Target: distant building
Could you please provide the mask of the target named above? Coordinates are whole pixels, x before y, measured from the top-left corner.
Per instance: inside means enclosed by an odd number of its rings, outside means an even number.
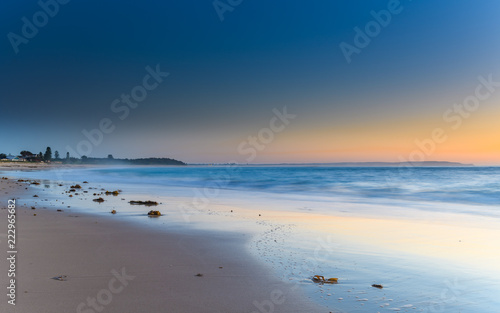
[[[7,161],[20,162],[25,161],[27,160],[22,157],[18,156],[14,156],[10,154],[4,159],[2,159]]]

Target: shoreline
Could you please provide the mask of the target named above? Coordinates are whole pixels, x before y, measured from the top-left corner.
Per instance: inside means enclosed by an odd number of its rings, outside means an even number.
[[[23,198],[31,200],[32,194],[27,184],[19,184],[11,180],[1,180],[2,202],[10,198],[17,198],[17,241],[19,250],[17,264],[17,305],[13,307],[2,300],[0,307],[3,312],[95,312],[102,307],[107,312],[264,312],[272,305],[274,312],[327,312],[327,310],[309,300],[297,289],[273,276],[271,272],[249,256],[244,247],[246,238],[239,234],[224,232],[196,231],[191,234],[160,231],[138,225],[115,216],[104,216],[79,212],[75,214],[61,204],[57,206],[62,212],[50,208],[44,200],[44,195],[40,193],[36,210],[26,207]],[[2,249],[1,268],[7,268],[6,249]],[[133,277],[129,280],[123,280],[122,288],[116,282],[120,277]],[[67,275],[66,282],[50,279],[62,275]],[[94,309],[90,305],[93,298],[100,299]],[[0,210],[1,220],[7,214],[6,210]]]

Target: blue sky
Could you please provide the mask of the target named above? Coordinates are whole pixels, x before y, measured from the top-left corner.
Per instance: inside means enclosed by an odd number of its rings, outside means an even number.
[[[500,41],[496,33],[500,25],[500,4],[496,1],[400,1],[401,13],[392,16],[389,24],[348,63],[339,47],[340,42],[354,43],[355,27],[364,28],[373,18],[370,12],[387,9],[389,1],[245,1],[224,14],[224,20],[220,21],[212,1],[72,1],[60,6],[57,14],[15,53],[8,37],[9,33],[22,34],[23,16],[31,19],[41,8],[36,1],[5,2],[1,4],[0,40],[0,107],[0,152],[17,153],[23,149],[42,151],[48,145],[64,154],[67,146],[75,148],[85,138],[81,131],[95,129],[103,118],[111,119],[116,129],[103,137],[102,143],[93,146],[90,156],[106,156],[109,152],[118,157],[168,156],[191,162],[220,162],[245,159],[237,149],[240,144],[269,124],[274,108],[286,107],[298,116],[262,150],[255,162],[382,160],[392,161],[414,149],[412,142],[444,123],[440,118],[445,109],[474,91],[478,75],[499,74]],[[122,120],[109,108],[112,102],[142,82],[147,66],[157,66],[171,74]],[[499,150],[469,146],[479,155],[459,154],[458,147],[480,130],[464,128],[429,159],[490,160],[499,156]],[[469,125],[484,125],[495,109],[494,103],[486,105],[469,121]],[[386,153],[374,152],[375,140]],[[488,101],[499,103],[494,94]],[[492,146],[500,143],[487,141]]]

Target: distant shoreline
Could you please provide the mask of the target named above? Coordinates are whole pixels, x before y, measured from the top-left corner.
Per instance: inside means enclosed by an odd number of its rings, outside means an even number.
[[[326,163],[274,163],[252,164],[221,163],[208,163],[186,164],[189,166],[221,166],[225,165],[240,166],[314,166],[337,167],[475,167],[475,164],[469,164],[457,162],[439,161],[426,161],[424,162],[348,162]]]
[[[427,168],[450,167],[490,167],[495,165],[477,166],[473,164],[469,164],[456,162],[438,161],[416,162],[351,162],[327,163],[298,163],[254,164],[222,163],[201,163],[180,165],[154,164],[128,164],[124,163],[94,164],[75,164],[51,163],[4,161],[0,161],[0,169],[39,169],[62,168],[79,168],[102,167],[119,167],[123,166],[132,167],[175,167],[184,166],[195,167],[218,166],[249,167],[280,167],[295,166],[299,167],[304,166],[349,168],[347,167],[358,168],[378,167],[383,168]]]

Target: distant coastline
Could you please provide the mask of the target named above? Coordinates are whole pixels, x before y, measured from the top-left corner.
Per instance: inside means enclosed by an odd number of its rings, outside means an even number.
[[[342,167],[474,167],[474,164],[470,164],[457,162],[441,161],[425,161],[423,162],[346,162],[324,163],[279,163],[257,164],[247,164],[225,163],[210,163],[188,164],[186,165],[193,166],[222,166],[226,165],[241,166],[319,166]]]
[[[47,147],[46,152],[35,154],[27,150],[23,150],[17,155],[0,153],[0,163],[4,163],[8,164],[12,163],[19,164],[45,164],[86,165],[169,165],[182,166],[187,164],[175,159],[162,157],[162,158],[155,157],[131,159],[126,158],[124,159],[115,159],[111,153],[105,158],[100,158],[88,157],[84,155],[79,158],[71,157],[68,151],[65,158],[61,158],[59,152],[56,150],[53,158],[51,147]]]
[[[426,161],[422,162],[348,162],[326,163],[314,163],[300,164],[302,165],[321,166],[344,167],[472,167],[476,165],[472,164],[467,164],[458,162],[438,161]],[[292,165],[291,163],[286,165]]]
[[[198,166],[202,167],[207,166],[263,166],[312,166],[335,167],[398,167],[402,168],[423,167],[474,167],[477,165],[457,162],[438,161],[418,162],[350,162],[326,163],[267,163],[257,164],[219,163],[186,163],[178,160],[166,158],[125,159],[88,158],[83,160],[71,158],[71,160],[56,160],[49,162],[40,162],[0,161],[0,167],[24,167],[28,168],[47,167],[55,167],[59,166],[68,167],[74,166],[78,167],[87,166],[143,166]]]

